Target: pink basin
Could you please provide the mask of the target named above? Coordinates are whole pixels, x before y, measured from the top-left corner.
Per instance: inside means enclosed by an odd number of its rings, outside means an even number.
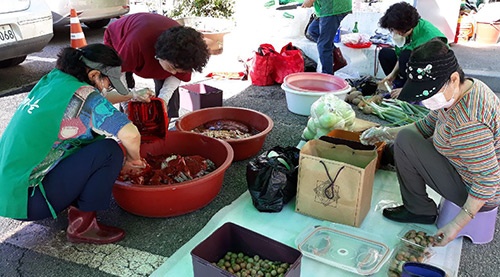
[[[323,73],[311,72],[300,72],[298,73],[294,73],[289,75],[284,78],[284,82],[287,87],[297,91],[318,92],[335,92],[344,90],[350,87],[348,83],[343,79],[339,77],[332,75]]]

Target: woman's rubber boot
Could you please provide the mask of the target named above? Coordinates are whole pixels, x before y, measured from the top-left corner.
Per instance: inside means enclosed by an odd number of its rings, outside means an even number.
[[[91,212],[85,212],[80,210],[73,206],[70,206],[68,210],[68,218],[67,237],[68,241],[75,243],[110,244],[122,240],[125,236],[125,231],[119,228],[110,226],[103,225],[97,222],[96,213],[95,211]]]

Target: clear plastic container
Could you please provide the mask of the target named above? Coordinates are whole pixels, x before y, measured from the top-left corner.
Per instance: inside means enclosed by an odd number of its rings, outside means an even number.
[[[402,243],[410,247],[418,250],[423,251],[432,247],[433,242],[435,241],[434,232],[429,230],[413,224],[408,224],[398,235]]]
[[[424,263],[428,261],[435,253],[429,250],[417,249],[413,247],[409,247],[409,246],[402,242],[396,246],[396,248],[388,262],[388,277],[400,277],[402,272],[404,263],[409,262],[417,262]]]
[[[314,226],[303,232],[296,240],[297,247],[301,251],[303,255],[332,266],[351,272],[362,275],[371,275],[379,271],[389,257],[391,252],[389,247],[383,243],[369,239],[364,236],[359,236],[352,232],[346,232],[323,226]]]

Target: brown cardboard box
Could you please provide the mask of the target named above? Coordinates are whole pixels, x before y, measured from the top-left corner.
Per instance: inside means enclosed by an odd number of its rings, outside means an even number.
[[[296,202],[296,211],[303,214],[338,223],[359,227],[370,209],[375,171],[377,160],[377,150],[355,150],[345,145],[333,144],[320,140],[309,140],[302,148],[300,153]]]

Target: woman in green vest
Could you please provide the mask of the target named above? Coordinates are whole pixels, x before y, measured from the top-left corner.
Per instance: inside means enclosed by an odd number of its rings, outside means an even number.
[[[440,38],[443,42],[447,43],[447,38],[440,30],[431,23],[421,18],[416,8],[406,2],[400,2],[392,5],[387,9],[384,15],[380,18],[379,23],[380,27],[391,31],[395,45],[395,48],[381,48],[378,58],[381,66],[386,76],[380,83],[386,82],[394,88],[391,92],[391,98],[397,98],[401,90],[407,79],[406,68],[409,58],[414,49],[434,38]]]
[[[95,211],[109,209],[112,187],[121,170],[139,171],[147,165],[139,155],[140,145],[140,134],[138,130],[123,113],[119,112],[105,96],[112,96],[109,91],[113,88],[125,98],[130,98],[128,90],[121,80],[121,60],[113,49],[102,44],[92,44],[79,49],[65,48],[59,53],[55,69],[43,77],[20,104],[0,139],[0,216],[29,221],[53,217],[69,207],[67,237],[69,241],[102,244],[115,242],[124,238],[125,232],[121,229],[97,223]],[[105,138],[115,136],[125,149],[126,155],[115,139]]]

